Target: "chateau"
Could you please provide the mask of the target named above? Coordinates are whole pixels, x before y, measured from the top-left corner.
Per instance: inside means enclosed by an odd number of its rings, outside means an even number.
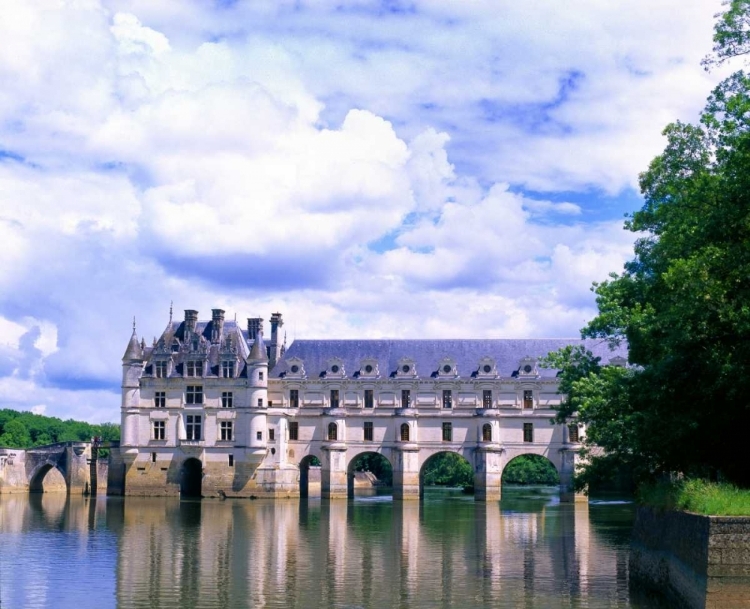
[[[226,318],[224,310],[213,309],[210,321],[199,321],[197,311],[186,309],[183,321],[170,320],[162,335],[150,346],[139,340],[134,329],[123,358],[122,407],[122,438],[119,452],[111,457],[110,479],[120,479],[115,491],[128,495],[177,495],[281,497],[306,496],[312,487],[310,481],[319,473],[323,498],[348,497],[353,491],[354,463],[359,454],[379,452],[393,467],[394,498],[419,499],[422,490],[421,471],[427,459],[446,450],[464,456],[474,468],[476,500],[499,499],[503,469],[514,457],[528,453],[546,456],[560,473],[562,500],[573,500],[570,484],[584,430],[549,423],[561,398],[555,370],[540,368],[537,359],[568,344],[582,344],[610,365],[626,365],[626,350],[612,351],[601,341],[566,339],[413,340],[295,340],[288,349],[280,337],[282,314],[272,314],[270,340],[263,339],[263,319],[250,317],[245,328]]]

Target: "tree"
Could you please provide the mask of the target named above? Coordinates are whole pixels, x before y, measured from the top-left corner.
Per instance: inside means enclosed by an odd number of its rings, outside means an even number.
[[[0,446],[11,448],[25,448],[31,445],[31,437],[27,428],[18,418],[11,420],[4,425],[3,432],[0,436]]]
[[[664,130],[668,145],[639,178],[645,205],[627,219],[626,228],[640,235],[635,243],[634,256],[621,273],[594,287],[599,313],[582,331],[584,337],[596,337],[615,343],[627,339],[631,368],[619,371],[596,367],[598,362],[569,360],[560,373],[571,393],[560,414],[561,420],[576,416],[587,424],[587,441],[604,449],[606,456],[593,454],[589,473],[609,460],[633,462],[645,475],[666,472],[721,476],[743,485],[750,485],[750,468],[737,456],[737,448],[745,445],[750,424],[750,78],[741,70],[722,82],[712,93],[697,125],[675,122]],[[750,51],[750,0],[733,0],[717,22],[714,51],[718,62]]]

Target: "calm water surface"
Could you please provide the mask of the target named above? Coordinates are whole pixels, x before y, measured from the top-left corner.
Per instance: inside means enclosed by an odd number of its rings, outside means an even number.
[[[423,504],[394,502],[388,497],[360,497],[352,501],[182,501],[175,499],[68,498],[63,494],[0,497],[0,607],[5,609],[109,607],[136,608],[246,607],[313,608],[459,607],[540,608],[619,608],[662,609],[663,605],[629,588],[627,561],[633,506],[625,503],[560,504],[554,494],[539,489],[505,492],[502,502],[483,504],[457,492],[429,491]]]

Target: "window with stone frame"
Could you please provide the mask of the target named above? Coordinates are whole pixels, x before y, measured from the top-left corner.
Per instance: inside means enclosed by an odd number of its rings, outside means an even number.
[[[577,424],[572,424],[568,426],[569,436],[569,441],[572,443],[579,443],[579,428]]]
[[[492,429],[490,424],[484,424],[482,428],[482,438],[483,442],[491,442],[492,440]]]
[[[299,439],[299,424],[296,420],[289,423],[289,440],[295,440],[295,441]]]
[[[410,441],[410,428],[407,422],[400,425],[400,437],[401,441],[406,442]]]
[[[233,392],[229,391],[223,391],[221,394],[221,404],[222,408],[233,408]]]
[[[533,438],[533,423],[523,423],[523,441],[527,443],[533,443],[534,439]]]
[[[374,438],[374,431],[373,422],[365,421],[363,428],[363,439],[368,442],[372,442]]]
[[[186,415],[186,440],[193,441],[200,441],[202,438],[202,415]]]
[[[166,391],[155,391],[154,396],[154,407],[158,408],[162,408],[166,407]]]
[[[411,408],[410,390],[408,389],[403,389],[401,392],[401,408]]]
[[[262,435],[262,431],[257,431],[256,434],[256,439],[259,441],[261,441],[263,436]]]
[[[233,441],[233,421],[220,421],[220,441]]]
[[[452,391],[449,389],[444,389],[442,392],[442,404],[443,408],[448,409],[452,408]]]
[[[442,441],[447,442],[452,442],[452,422],[442,422]]]
[[[224,378],[235,378],[235,362],[230,360],[226,360],[221,362],[221,376]]]
[[[203,362],[200,360],[188,360],[186,364],[186,377],[203,377]]]
[[[328,432],[327,436],[329,441],[337,441],[338,437],[338,428],[335,422],[331,422],[328,426]]]
[[[203,404],[203,387],[199,385],[188,385],[186,388],[186,404],[192,405]]]
[[[269,428],[268,431],[268,440],[271,441],[275,441],[275,429],[273,428]]]
[[[263,406],[263,398],[258,398],[257,400],[257,404],[258,408],[262,408]]]
[[[153,421],[153,440],[166,440],[166,422],[161,420],[159,421]]]
[[[339,390],[337,389],[334,389],[330,390],[330,407],[333,408],[338,408],[339,406]]]
[[[523,409],[533,409],[533,390],[523,390]]]
[[[289,394],[289,408],[299,408],[299,389],[290,389]]]
[[[259,381],[263,381],[264,379],[264,373],[263,371],[259,371],[258,374],[258,379]]]
[[[168,361],[155,361],[154,366],[155,374],[156,378],[166,378],[168,375]]]
[[[488,409],[492,408],[493,402],[492,394],[492,390],[483,390],[483,408]]]
[[[364,408],[374,408],[374,389],[364,389]]]

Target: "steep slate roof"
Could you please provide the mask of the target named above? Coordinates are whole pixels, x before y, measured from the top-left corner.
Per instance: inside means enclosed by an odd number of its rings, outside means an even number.
[[[488,356],[495,360],[500,377],[511,377],[518,369],[520,360],[527,356],[538,357],[568,345],[583,345],[606,364],[615,356],[628,357],[626,345],[612,351],[603,340],[557,339],[447,339],[443,340],[295,340],[271,372],[271,378],[283,378],[288,370],[287,361],[292,358],[302,359],[307,378],[317,378],[326,370],[328,361],[333,358],[340,358],[344,363],[344,369],[348,377],[356,377],[362,359],[370,357],[377,360],[381,378],[390,376],[396,371],[400,358],[409,358],[413,360],[418,378],[430,378],[437,370],[440,359],[447,357],[455,361],[458,375],[463,378],[470,377],[476,372],[481,358]],[[555,377],[557,370],[539,368],[539,374],[543,377]]]

